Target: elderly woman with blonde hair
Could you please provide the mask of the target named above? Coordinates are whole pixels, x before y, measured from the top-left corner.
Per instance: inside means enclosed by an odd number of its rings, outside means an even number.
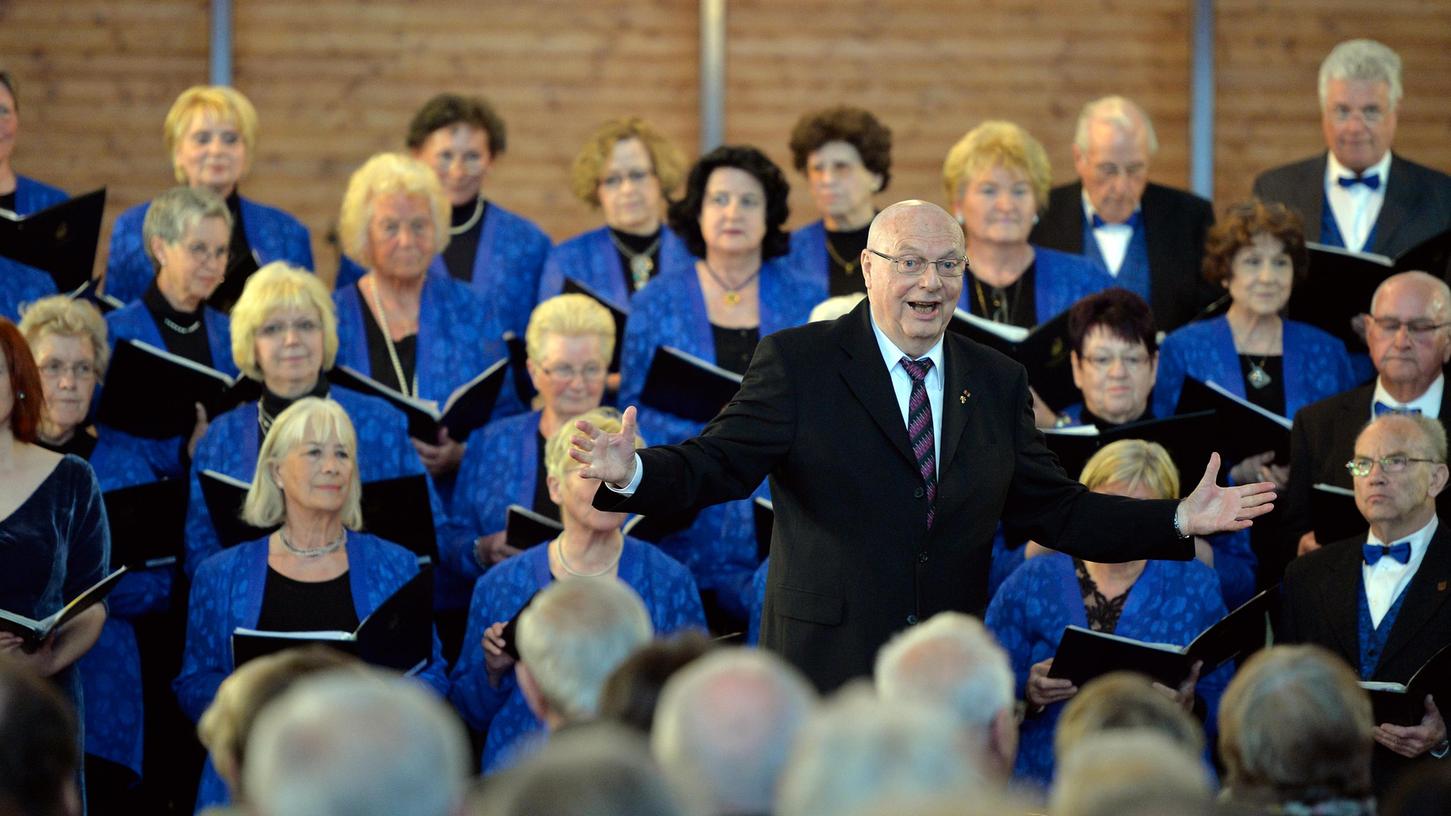
[[[338,361],[408,396],[443,405],[454,390],[506,355],[501,336],[506,327],[480,320],[491,311],[488,302],[463,283],[433,268],[434,258],[448,245],[448,201],[434,171],[418,160],[401,154],[384,153],[373,156],[350,177],[338,224],[344,251],[368,270],[357,282],[336,292],[339,346]],[[437,438],[412,440],[429,473],[446,479],[439,484],[446,497],[451,493],[453,475],[463,456],[466,440],[454,440],[441,428]],[[505,388],[496,415],[518,413],[512,390]]]
[[[559,507],[564,531],[551,542],[527,550],[485,572],[475,584],[463,650],[452,671],[450,698],[471,728],[488,732],[483,754],[483,771],[489,772],[514,762],[538,739],[544,727],[525,702],[514,673],[515,660],[504,641],[507,626],[538,592],[553,581],[585,580],[611,576],[624,582],[643,599],[657,637],[688,628],[704,629],[705,621],[696,585],[687,569],[651,544],[624,536],[621,530],[625,515],[595,509],[590,502],[601,482],[577,474],[582,465],[570,458],[575,419],[619,432],[620,416],[613,408],[597,408],[563,422],[546,444],[545,457],[549,495]]]
[[[210,704],[224,678],[235,668],[229,639],[236,628],[276,631],[352,631],[376,608],[419,572],[416,555],[404,548],[361,531],[361,486],[357,436],[344,408],[331,400],[305,396],[280,413],[263,439],[242,516],[251,526],[279,529],[264,537],[226,549],[203,562],[195,572],[190,598],[186,642],[180,673],[173,684],[183,711],[195,721]],[[435,636],[432,659],[419,675],[442,695],[448,689],[441,649]],[[210,766],[204,775],[198,807],[224,801],[224,788]]]
[[[309,396],[335,400],[369,444],[369,456],[356,466],[364,483],[426,473],[408,439],[406,419],[400,412],[381,399],[330,386],[324,373],[332,368],[338,353],[336,309],[321,279],[303,270],[281,262],[265,266],[250,278],[231,314],[231,358],[244,375],[260,384],[261,398],[241,405],[215,418],[198,444],[191,463],[185,568],[191,576],[205,559],[221,549],[221,541],[201,489],[200,473],[210,470],[242,480],[252,479],[261,442],[278,416],[296,400]],[[442,504],[434,497],[435,516],[442,521]]]
[[[1184,645],[1227,613],[1215,571],[1200,561],[1137,560],[1119,564],[1089,562],[1060,553],[1054,552],[1027,560],[1001,586],[990,604],[985,618],[987,626],[1012,658],[1018,693],[1034,714],[1023,722],[1015,776],[1025,782],[1047,785],[1054,768],[1053,734],[1064,704],[1079,692],[1068,679],[1050,677],[1053,658],[1066,625],[1073,625],[1143,641]],[[1079,480],[1093,492],[1136,498],[1172,499],[1179,496],[1179,474],[1164,447],[1140,440],[1119,440],[1100,449],[1086,464]],[[1234,667],[1226,665],[1200,681],[1198,666],[1178,689],[1155,686],[1212,726],[1218,699]]]
[[[311,270],[314,264],[308,230],[293,215],[239,196],[238,183],[253,160],[257,142],[258,116],[250,100],[232,87],[199,85],[188,88],[177,97],[164,120],[163,135],[177,181],[194,189],[207,189],[224,200],[231,217],[224,237],[228,252],[221,265],[222,282],[209,297],[209,303],[224,312],[229,311],[250,273],[270,261],[285,260]],[[125,302],[141,298],[153,276],[142,228],[149,204],[140,204],[120,214],[113,227],[105,280],[106,293]]]
[[[507,507],[517,504],[557,520],[560,510],[549,494],[544,454],[546,442],[572,417],[599,407],[604,392],[608,365],[615,343],[614,321],[608,309],[583,294],[564,294],[547,299],[534,309],[526,332],[527,370],[537,392],[533,411],[493,422],[472,434],[457,480],[450,513],[451,531],[463,538],[449,547],[464,559],[457,567],[470,578],[518,551],[504,541]]]

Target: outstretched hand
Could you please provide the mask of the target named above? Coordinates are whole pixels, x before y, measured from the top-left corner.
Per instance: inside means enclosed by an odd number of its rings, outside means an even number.
[[[1259,482],[1233,487],[1221,487],[1216,483],[1221,460],[1218,453],[1212,453],[1202,478],[1194,490],[1180,504],[1176,511],[1180,532],[1189,535],[1206,535],[1243,529],[1251,526],[1252,520],[1273,510],[1275,495],[1273,482]]]
[[[636,408],[632,406],[626,408],[621,418],[622,426],[618,433],[606,433],[588,421],[578,420],[575,424],[577,432],[572,438],[569,456],[585,466],[579,471],[580,477],[598,479],[616,487],[624,487],[633,479],[635,468],[635,442],[637,434]]]

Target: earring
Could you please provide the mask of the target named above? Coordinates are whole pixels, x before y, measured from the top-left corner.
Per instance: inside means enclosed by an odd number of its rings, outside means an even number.
[[[955,215],[957,223],[960,225],[965,225],[965,219],[964,215],[960,212]]]
[[[22,401],[26,399],[26,395],[24,391],[19,391],[16,396],[18,400],[22,400]]]
[[[1035,226],[1039,223],[1040,219],[1039,215],[1035,214],[1032,222]]]

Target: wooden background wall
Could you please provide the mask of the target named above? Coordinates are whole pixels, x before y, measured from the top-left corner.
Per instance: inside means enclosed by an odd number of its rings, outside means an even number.
[[[583,137],[603,118],[632,112],[650,118],[690,154],[698,148],[698,5],[692,0],[539,0],[531,3],[357,0],[249,0],[234,5],[234,83],[256,103],[262,121],[259,147],[243,189],[248,195],[298,214],[312,230],[319,268],[331,276],[337,252],[326,242],[349,172],[374,151],[399,147],[411,112],[437,90],[479,93],[491,99],[509,123],[509,149],[485,187],[493,199],[533,218],[558,240],[595,225],[599,218],[567,193],[568,166]],[[1069,144],[1078,107],[1093,96],[1119,91],[1140,101],[1154,117],[1162,146],[1151,170],[1156,181],[1187,186],[1191,0],[895,0],[731,0],[727,13],[726,139],[760,145],[796,179],[785,141],[802,111],[846,101],[874,109],[895,132],[894,178],[884,201],[913,196],[942,201],[939,162],[960,134],[986,118],[1015,119],[1046,144],[1059,182],[1072,177]],[[22,82],[20,171],[77,192],[104,184],[110,188],[108,218],[173,183],[159,125],[178,91],[207,79],[208,0],[7,0],[0,2],[0,62]],[[1246,194],[1255,171],[1320,150],[1314,71],[1332,44],[1354,35],[1379,37],[1402,53],[1407,80],[1397,150],[1432,166],[1451,170],[1451,5],[1441,0],[1221,0],[1217,5],[1216,198],[1222,203]],[[814,217],[804,188],[793,194],[793,225]]]

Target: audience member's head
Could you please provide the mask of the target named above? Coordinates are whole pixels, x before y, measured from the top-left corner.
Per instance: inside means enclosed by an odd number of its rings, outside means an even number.
[[[1233,799],[1248,804],[1298,803],[1308,807],[1335,799],[1356,799],[1369,796],[1371,789],[1370,764],[1374,729],[1369,698],[1354,672],[1331,652],[1315,645],[1275,646],[1253,655],[1240,669],[1221,699],[1219,714],[1219,748],[1226,767],[1225,788]]]
[[[936,708],[924,704],[880,701],[866,688],[851,687],[823,706],[802,731],[780,783],[775,812],[779,816],[837,816],[857,808],[865,809],[891,803],[907,806],[955,794],[967,796],[982,786],[983,776],[975,765],[976,752],[971,749],[955,717],[945,716]]]
[[[940,612],[921,625],[902,631],[878,652],[875,668],[875,681],[879,697],[888,702],[923,702],[951,713],[968,733],[972,746],[982,753],[983,765],[1004,778],[1010,775],[1015,761],[1018,735],[1015,707],[1015,681],[1009,657],[978,619],[958,612]]]
[[[76,716],[70,705],[54,685],[8,660],[0,660],[0,813],[28,816],[71,816],[81,813],[81,802],[75,780],[79,759]]]
[[[1128,672],[1114,672],[1089,682],[1065,706],[1056,727],[1054,738],[1055,755],[1060,758],[1069,755],[1077,744],[1096,734],[1111,731],[1149,731],[1163,734],[1191,755],[1198,756],[1204,751],[1205,741],[1203,730],[1199,723],[1179,705],[1153,687],[1153,680],[1144,675]]]
[[[348,668],[363,668],[356,660],[334,649],[314,645],[257,658],[239,667],[221,683],[213,700],[198,722],[197,730],[200,740],[209,753],[216,770],[229,787],[234,801],[245,801],[240,784],[247,745],[257,717],[266,706],[293,686],[301,678],[320,672]]]
[[[1377,369],[1380,383],[1397,400],[1408,403],[1423,395],[1442,373],[1442,369],[1451,359],[1451,288],[1441,279],[1420,270],[1394,274],[1379,285],[1372,298],[1365,333],[1371,359]]]
[[[769,813],[796,735],[806,723],[816,703],[816,692],[796,670],[771,652],[733,648],[720,650],[685,667],[667,682],[660,699],[650,743],[655,757],[670,777],[682,785],[692,785],[709,814]]]
[[[1050,793],[1048,811],[1055,816],[1124,816],[1128,813],[1173,815],[1178,816],[1208,811],[1214,801],[1211,780],[1200,756],[1184,749],[1180,743],[1157,731],[1128,729],[1103,732],[1084,737],[1066,756],[1060,757]]]
[[[636,650],[607,677],[601,691],[599,703],[599,717],[632,727],[646,735],[651,733],[658,701],[666,682],[682,668],[709,652],[714,644],[704,633],[692,630],[680,633],[668,639],[656,640]]]
[[[460,811],[469,775],[470,754],[465,730],[453,712],[430,691],[416,681],[375,672],[331,672],[302,680],[259,714],[247,750],[242,784],[259,816],[444,816]]]
[[[520,660],[515,669],[520,688],[532,711],[552,730],[564,724],[592,719],[597,713],[599,696],[605,680],[633,651],[652,640],[653,629],[648,612],[639,596],[622,582],[612,578],[583,578],[553,583],[540,592],[519,617],[517,637]]]

